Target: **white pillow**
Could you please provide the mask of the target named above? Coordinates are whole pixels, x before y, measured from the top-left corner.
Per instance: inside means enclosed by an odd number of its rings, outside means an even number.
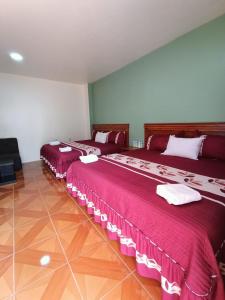
[[[97,132],[95,138],[95,142],[103,143],[107,143],[108,139],[109,132]]]
[[[196,138],[178,138],[174,136],[170,136],[169,139],[166,150],[161,154],[166,155],[170,155],[188,158],[197,160],[198,155],[203,141],[205,136],[201,136]]]

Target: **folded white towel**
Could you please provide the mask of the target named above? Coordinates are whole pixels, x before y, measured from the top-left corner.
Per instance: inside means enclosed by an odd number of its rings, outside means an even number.
[[[66,147],[59,148],[59,151],[62,152],[68,152],[72,151],[72,148],[68,146]]]
[[[82,162],[86,164],[86,163],[90,163],[98,161],[98,156],[94,154],[92,154],[85,156],[81,156],[79,157],[81,161]]]
[[[197,191],[183,184],[163,184],[161,185],[157,185],[156,193],[162,197],[166,199],[169,204],[180,205],[192,202],[201,200],[201,194]]]
[[[60,144],[61,143],[57,140],[49,142],[50,145],[55,146]]]

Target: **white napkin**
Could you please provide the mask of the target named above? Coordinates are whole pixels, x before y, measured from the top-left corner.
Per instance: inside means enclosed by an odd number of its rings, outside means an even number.
[[[157,185],[156,193],[160,196],[166,199],[169,204],[180,205],[192,202],[201,200],[201,194],[197,191],[183,184],[164,184],[160,185]]]
[[[66,147],[59,148],[59,151],[62,152],[68,152],[72,151],[72,148],[68,146]]]
[[[79,157],[81,161],[81,162],[85,163],[85,164],[94,162],[98,161],[98,156],[94,154],[92,154],[85,156],[81,156]]]
[[[49,142],[49,145],[55,146],[60,144],[61,143],[57,140]]]

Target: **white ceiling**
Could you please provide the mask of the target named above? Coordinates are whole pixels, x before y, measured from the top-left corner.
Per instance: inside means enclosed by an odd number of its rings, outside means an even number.
[[[225,0],[88,0],[0,0],[0,72],[10,73],[77,83],[92,82],[122,67],[199,26],[225,13]],[[8,52],[13,50],[20,52],[25,58],[24,62],[20,64],[12,62],[8,56]]]

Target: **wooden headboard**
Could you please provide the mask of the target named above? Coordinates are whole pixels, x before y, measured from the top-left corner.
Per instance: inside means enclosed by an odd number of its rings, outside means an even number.
[[[123,146],[127,147],[129,144],[129,124],[125,123],[126,124],[93,124],[92,127],[93,130],[102,131],[124,131],[125,133],[125,145]]]
[[[225,135],[225,122],[212,122],[208,123],[151,123],[145,123],[144,125],[145,143],[149,135],[156,134],[176,134],[182,132],[184,132],[185,137],[191,137],[197,131],[198,131],[202,134],[219,135]]]

